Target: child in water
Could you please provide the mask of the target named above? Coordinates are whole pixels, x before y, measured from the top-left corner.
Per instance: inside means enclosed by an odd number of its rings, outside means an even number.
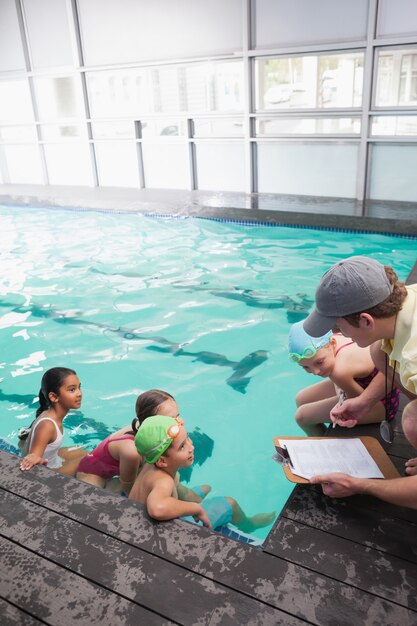
[[[39,396],[39,407],[36,413],[36,418],[28,429],[22,429],[19,434],[20,443],[24,457],[20,465],[21,470],[28,470],[38,464],[46,465],[51,468],[68,475],[74,475],[81,457],[87,454],[85,450],[77,449],[61,448],[63,437],[63,421],[70,409],[79,409],[81,405],[82,395],[80,382],[74,370],[61,367],[56,367],[48,370],[43,374]]]
[[[180,469],[191,466],[194,460],[194,447],[188,435],[181,418],[162,415],[156,415],[149,418],[141,425],[135,438],[135,444],[139,453],[146,461],[133,486],[129,498],[146,505],[149,516],[159,521],[191,516],[191,521],[197,521],[209,528],[214,528],[231,523],[246,533],[271,524],[275,517],[275,512],[255,515],[249,518],[234,499],[229,497],[217,497],[205,499],[200,503],[180,500],[176,484],[176,475]]]
[[[135,436],[141,423],[150,416],[161,413],[175,417],[179,415],[177,403],[171,394],[162,390],[152,389],[139,395],[136,402],[136,415],[130,426],[126,426],[105,439],[90,453],[82,459],[78,467],[76,477],[84,481],[99,487],[108,488],[120,492],[124,495],[129,495],[131,488],[144,461],[139,454],[134,443]],[[199,503],[211,488],[206,484],[192,490],[178,484],[178,488],[181,499],[191,499]],[[116,485],[112,478],[119,477],[120,484]]]
[[[352,398],[360,395],[378,373],[371,358],[369,347],[361,348],[356,343],[340,334],[334,334],[330,331],[322,337],[313,338],[304,331],[302,320],[290,328],[288,348],[290,359],[298,364],[307,372],[328,379],[305,388],[296,395],[297,410],[295,416],[297,422],[308,436],[322,436],[326,429],[323,423],[330,422],[330,410],[345,398]],[[374,423],[383,421],[385,417],[385,404],[387,409],[387,419],[393,420],[398,409],[400,390],[394,387],[386,398],[374,405],[363,423]]]

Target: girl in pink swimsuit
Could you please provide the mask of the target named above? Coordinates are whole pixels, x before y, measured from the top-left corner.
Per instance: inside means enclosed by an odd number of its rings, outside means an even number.
[[[131,425],[123,428],[108,437],[103,441],[90,453],[81,460],[76,474],[77,478],[94,485],[102,488],[106,487],[128,496],[143,462],[142,458],[138,453],[134,442],[135,436],[140,425],[148,416],[160,414],[176,418],[179,414],[178,407],[174,398],[168,393],[161,390],[153,389],[139,395],[136,402],[136,415]],[[180,492],[189,498],[201,500],[200,494],[203,498],[210,488],[204,485],[200,487],[201,493],[197,495],[186,487],[179,485]],[[112,480],[117,477],[116,485]]]
[[[333,334],[331,331],[322,337],[314,338],[305,333],[302,321],[292,325],[289,336],[289,347],[290,359],[298,364],[307,372],[327,379],[303,389],[296,396],[297,409],[295,418],[300,427],[310,436],[322,436],[326,429],[324,424],[330,421],[330,411],[343,398],[352,398],[360,395],[378,373],[371,358],[369,347],[361,348],[356,343],[340,334]],[[387,407],[387,419],[392,420],[398,410],[400,390],[394,387],[386,398],[375,404],[369,412],[367,420],[361,423],[383,422],[385,416],[385,403]]]

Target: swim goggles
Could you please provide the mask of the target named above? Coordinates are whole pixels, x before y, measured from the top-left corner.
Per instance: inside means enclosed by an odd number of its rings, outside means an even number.
[[[298,363],[303,359],[308,358],[312,358],[316,354],[319,349],[321,349],[320,347],[316,348],[315,346],[311,345],[306,347],[301,355],[295,352],[289,353],[289,357],[292,362],[294,362]]]
[[[165,443],[170,439],[175,439],[178,435],[180,431],[181,426],[185,425],[184,424],[184,420],[182,418],[176,417],[175,418],[176,422],[177,423],[170,426],[167,431],[167,437],[164,441],[163,443]]]

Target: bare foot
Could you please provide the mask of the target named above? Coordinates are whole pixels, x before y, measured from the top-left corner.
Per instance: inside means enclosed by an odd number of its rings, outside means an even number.
[[[270,525],[274,520],[276,516],[276,512],[274,511],[270,513],[264,513],[255,515],[244,520],[238,525],[240,529],[245,532],[250,532],[258,528],[261,528]]]
[[[211,490],[211,486],[209,485],[201,485],[201,490],[202,490],[204,494],[204,498]]]
[[[405,464],[405,471],[407,475],[417,475],[417,457],[415,458],[409,459]]]

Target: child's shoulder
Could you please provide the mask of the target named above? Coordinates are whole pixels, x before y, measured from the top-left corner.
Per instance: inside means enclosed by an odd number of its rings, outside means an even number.
[[[154,483],[158,482],[162,480],[170,481],[174,482],[174,479],[167,473],[160,469],[154,464],[150,464],[145,462],[138,477],[143,481],[151,482]]]
[[[159,468],[154,465],[152,465],[153,470],[149,470],[147,475],[145,478],[147,481],[147,485],[152,489],[157,487],[167,492],[172,493],[176,490],[175,479],[170,475],[166,472]],[[141,474],[143,471],[141,469]]]
[[[372,368],[373,364],[369,349],[359,347],[356,343],[352,343],[341,350],[337,356],[331,378],[337,385],[337,380],[357,377],[369,372]]]
[[[52,416],[44,412],[36,418],[31,426],[31,431],[42,429],[43,430],[55,430],[58,423],[56,419]]]
[[[370,350],[368,346],[364,348],[359,346],[351,340],[343,337],[337,339],[336,348],[336,356],[335,363],[345,363],[353,361],[359,358],[364,359],[370,359]]]
[[[332,336],[336,343],[336,349],[337,355],[344,353],[350,352],[356,348],[358,348],[357,344],[351,339],[340,334],[336,334]]]

